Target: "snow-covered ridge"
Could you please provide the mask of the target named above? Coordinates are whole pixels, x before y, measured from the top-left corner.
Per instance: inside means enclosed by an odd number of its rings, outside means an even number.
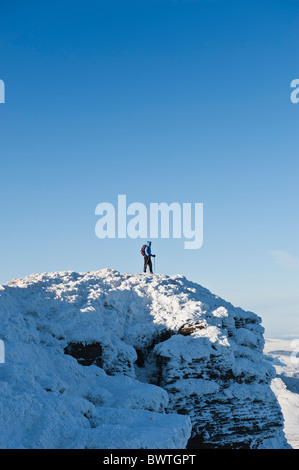
[[[5,364],[0,364],[0,448],[141,448],[252,447],[288,447],[283,432],[283,421],[280,407],[269,385],[276,371],[263,357],[264,340],[261,319],[253,313],[235,307],[196,284],[179,275],[173,276],[138,274],[122,274],[113,270],[106,269],[89,273],[64,272],[35,274],[0,287],[0,338],[5,342]]]

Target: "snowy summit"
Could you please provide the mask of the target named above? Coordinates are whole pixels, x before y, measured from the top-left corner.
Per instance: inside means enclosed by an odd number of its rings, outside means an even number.
[[[0,286],[0,309],[1,339],[5,346],[5,363],[0,364],[0,448],[100,448],[104,449],[245,448],[288,448],[283,431],[283,419],[280,407],[270,385],[276,370],[263,356],[264,340],[260,317],[236,307],[180,275],[172,276],[140,274],[122,274],[113,270],[106,269],[88,273],[64,272],[37,274]]]

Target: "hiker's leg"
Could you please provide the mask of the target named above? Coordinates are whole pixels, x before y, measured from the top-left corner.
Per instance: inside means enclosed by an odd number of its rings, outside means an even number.
[[[147,267],[148,262],[148,258],[145,254],[144,259],[144,270],[143,270],[145,274]]]
[[[148,264],[149,265],[150,273],[153,273],[152,268],[152,264],[151,257],[149,257]]]

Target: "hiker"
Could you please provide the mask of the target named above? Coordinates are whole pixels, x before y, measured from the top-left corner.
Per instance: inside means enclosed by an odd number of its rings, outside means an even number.
[[[151,257],[155,257],[156,256],[151,253],[151,241],[147,241],[147,244],[142,247],[141,253],[143,254],[144,258],[144,273],[146,273],[147,267],[148,265],[151,273],[153,273],[152,268],[152,264]]]

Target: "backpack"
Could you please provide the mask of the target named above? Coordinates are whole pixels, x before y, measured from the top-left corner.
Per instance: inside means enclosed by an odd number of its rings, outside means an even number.
[[[146,244],[142,246],[141,251],[142,256],[145,256],[145,249],[147,245]]]

